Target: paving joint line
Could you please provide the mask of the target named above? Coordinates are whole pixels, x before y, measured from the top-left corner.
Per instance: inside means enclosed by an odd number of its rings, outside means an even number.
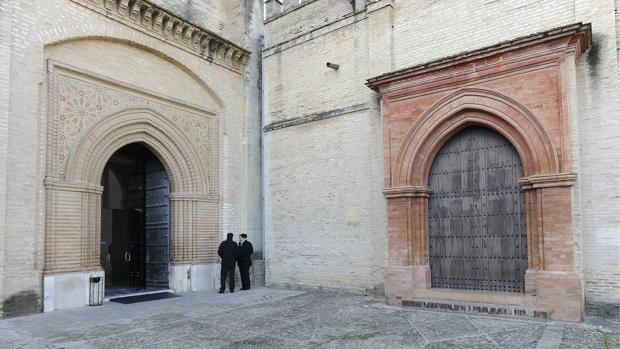
[[[539,340],[537,344],[536,349],[558,349],[562,343],[562,340],[565,329],[564,325],[557,323],[551,323],[546,326],[542,336]]]

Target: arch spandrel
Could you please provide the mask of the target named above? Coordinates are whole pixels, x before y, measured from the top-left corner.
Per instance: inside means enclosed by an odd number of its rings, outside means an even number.
[[[559,168],[557,153],[545,129],[531,112],[515,101],[501,94],[489,90],[467,88],[462,89],[439,101],[416,120],[401,143],[394,165],[393,176],[391,185],[395,187],[413,185],[425,185],[432,162],[439,149],[455,134],[469,125],[480,125],[497,131],[509,140],[517,150],[523,162],[525,176],[543,173],[557,173]]]
[[[220,119],[214,111],[202,109],[131,87],[96,77],[92,73],[79,70],[51,60],[49,81],[50,97],[50,115],[48,127],[47,176],[63,181],[68,178],[66,172],[69,168],[70,157],[82,147],[79,143],[86,145],[93,141],[91,129],[98,129],[97,133],[106,132],[106,128],[118,127],[109,120],[134,111],[143,111],[149,115],[144,118],[145,122],[150,125],[152,132],[159,133],[162,140],[174,134],[167,142],[174,145],[178,138],[188,151],[178,152],[174,159],[180,159],[191,155],[197,158],[193,169],[197,184],[202,181],[201,195],[219,195],[219,159]],[[73,176],[72,180],[83,181],[86,179]],[[94,178],[89,178],[90,183],[98,183]]]

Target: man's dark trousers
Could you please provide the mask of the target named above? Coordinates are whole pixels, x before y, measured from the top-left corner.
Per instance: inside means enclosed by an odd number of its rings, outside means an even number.
[[[235,266],[234,262],[225,264],[222,261],[221,268],[221,284],[220,291],[224,291],[225,289],[226,282],[227,276],[229,279],[229,289],[230,291],[234,291],[235,287]]]
[[[245,240],[239,247],[240,250],[239,255],[238,265],[240,270],[240,276],[242,284],[242,290],[246,290],[250,289],[250,284],[249,269],[252,264],[251,256],[253,253],[253,246],[249,241]]]

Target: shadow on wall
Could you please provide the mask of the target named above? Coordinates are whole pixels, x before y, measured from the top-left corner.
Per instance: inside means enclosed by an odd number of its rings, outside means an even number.
[[[599,34],[594,34],[592,39],[592,43],[586,58],[590,73],[593,78],[598,77],[598,72],[600,65],[600,43],[605,40],[605,35]]]
[[[2,304],[1,313],[3,318],[37,313],[41,311],[40,298],[38,294],[32,290],[26,290],[28,291],[23,291],[6,298]]]

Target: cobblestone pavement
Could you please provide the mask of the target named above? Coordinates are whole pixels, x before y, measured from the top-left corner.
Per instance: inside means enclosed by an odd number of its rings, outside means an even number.
[[[102,306],[82,308],[8,319],[0,321],[0,348],[288,348],[552,348],[618,348],[620,322],[599,318],[590,318],[582,324],[525,320],[509,318],[424,311],[386,306],[377,300],[366,297],[332,292],[306,292],[290,290],[260,288],[236,293],[197,292],[184,294],[180,297],[132,304],[106,303]]]

